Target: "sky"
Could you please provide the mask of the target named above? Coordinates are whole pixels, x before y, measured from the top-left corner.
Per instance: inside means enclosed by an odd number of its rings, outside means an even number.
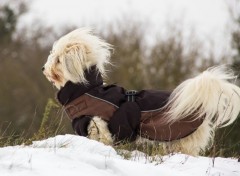
[[[147,21],[146,28],[146,34],[153,38],[157,36],[155,34],[164,32],[167,23],[171,22],[182,27],[186,35],[191,31],[194,30],[197,36],[208,48],[210,43],[215,45],[215,51],[218,55],[223,52],[230,52],[230,31],[232,28],[232,24],[228,6],[227,0],[146,0],[28,0],[31,2],[29,12],[22,17],[22,25],[30,24],[37,19],[48,26],[53,26],[57,31],[64,26],[85,26],[95,28],[101,28],[103,31],[107,23],[111,23],[123,17],[128,18],[132,18],[139,21]]]

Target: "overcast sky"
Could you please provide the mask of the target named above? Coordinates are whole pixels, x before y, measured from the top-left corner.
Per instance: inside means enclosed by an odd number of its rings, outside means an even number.
[[[37,18],[42,20],[47,25],[53,26],[56,28],[63,25],[69,26],[74,25],[80,26],[84,25],[94,27],[99,26],[104,29],[104,25],[100,25],[113,21],[122,17],[123,15],[128,16],[141,21],[147,20],[149,25],[148,28],[152,29],[156,32],[161,32],[168,21],[176,21],[182,24],[185,31],[187,31],[194,28],[198,37],[204,42],[210,39],[217,45],[217,52],[222,52],[222,50],[229,50],[230,46],[230,37],[231,21],[226,0],[31,0],[30,11],[22,19],[23,24],[30,23]],[[152,37],[157,34],[152,33]]]

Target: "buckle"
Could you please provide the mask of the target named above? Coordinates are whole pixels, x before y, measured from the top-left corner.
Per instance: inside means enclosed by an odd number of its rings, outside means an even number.
[[[137,91],[135,90],[129,90],[125,92],[125,94],[127,97],[127,101],[130,102],[135,102],[135,97],[137,93]]]

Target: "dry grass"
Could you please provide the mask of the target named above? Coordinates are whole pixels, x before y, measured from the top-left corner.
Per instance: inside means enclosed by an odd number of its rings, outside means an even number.
[[[62,122],[63,115],[62,111],[59,106],[54,100],[50,99],[49,99],[45,107],[45,110],[42,119],[41,124],[39,128],[33,135],[29,137],[28,132],[29,131],[23,131],[20,135],[13,131],[9,133],[8,128],[3,130],[0,129],[0,147],[11,146],[20,145],[25,144],[23,145],[28,145],[32,143],[32,141],[39,140],[41,140],[61,134],[62,131],[64,131],[64,126]],[[10,126],[11,124],[7,125]],[[51,117],[54,116],[56,117]]]

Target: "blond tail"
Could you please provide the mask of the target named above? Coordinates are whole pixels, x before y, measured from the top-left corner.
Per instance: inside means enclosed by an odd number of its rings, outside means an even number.
[[[198,76],[194,78],[187,80],[181,84],[175,89],[171,95],[167,105],[164,108],[168,108],[167,115],[169,122],[174,122],[184,118],[190,115],[197,114],[196,118],[204,117],[213,123],[214,127],[222,127],[226,126],[230,124],[236,120],[240,110],[240,88],[229,81],[236,81],[236,76],[234,75],[232,70],[224,66],[219,66],[208,69]]]

